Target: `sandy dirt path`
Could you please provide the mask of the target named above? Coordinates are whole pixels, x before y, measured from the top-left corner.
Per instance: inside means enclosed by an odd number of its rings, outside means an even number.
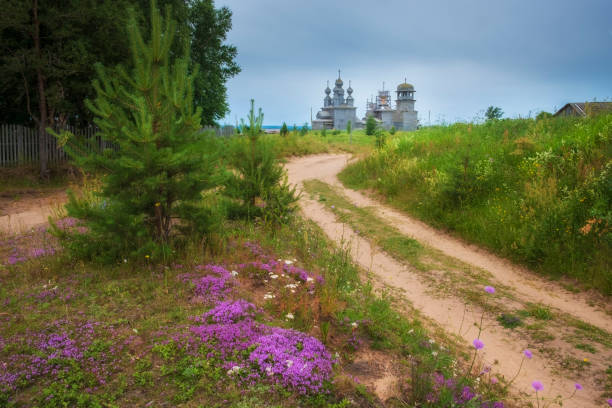
[[[350,159],[350,155],[334,155],[326,154],[293,159],[286,165],[290,183],[301,187],[303,180],[318,179],[338,187],[357,206],[375,207],[378,216],[389,222],[401,232],[445,253],[450,256],[490,272],[497,281],[510,287],[521,297],[549,305],[599,327],[611,331],[612,319],[601,310],[587,304],[584,295],[570,293],[557,285],[535,276],[527,271],[476,247],[464,243],[368,198],[359,192],[342,187],[336,176]],[[332,240],[347,243],[354,260],[385,284],[400,289],[415,308],[450,334],[457,334],[462,326],[461,337],[470,344],[478,334],[478,329],[472,323],[480,320],[480,310],[469,311],[465,319],[468,324],[462,322],[464,303],[460,298],[435,296],[421,276],[409,266],[401,263],[370,245],[369,241],[359,236],[348,226],[339,222],[333,214],[325,209],[324,205],[303,194],[300,205],[304,215],[317,223]],[[486,328],[480,337],[485,344],[483,356],[486,362],[495,363],[493,370],[510,379],[518,372],[523,350],[527,347],[527,341],[514,333],[503,330],[494,319],[487,317],[484,324]],[[553,365],[544,357],[536,354],[533,359],[526,362],[514,384],[515,391],[532,395],[531,381],[540,380],[545,386],[545,395],[552,397],[558,395],[569,396],[574,390],[574,380],[555,374]],[[564,403],[564,407],[588,408],[601,406],[594,402],[596,393],[587,389],[602,391],[593,380],[584,379],[585,390]],[[610,353],[599,357],[609,361]]]
[[[35,194],[26,194],[22,197],[15,199],[8,197],[0,197],[0,233],[10,234],[21,233],[39,225],[47,224],[49,216],[56,215],[63,205],[68,200],[65,191],[54,191],[50,192],[43,192]]]

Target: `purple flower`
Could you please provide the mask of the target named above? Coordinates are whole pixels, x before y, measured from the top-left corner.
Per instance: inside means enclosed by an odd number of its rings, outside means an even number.
[[[612,407],[612,399],[607,399],[607,402],[610,407]]]
[[[478,350],[482,349],[484,347],[484,343],[479,339],[475,339],[473,342],[474,347]]]
[[[577,383],[575,383],[575,389],[578,390],[582,390],[583,388],[581,384]]]
[[[535,382],[532,382],[532,386],[536,392],[541,391],[544,389],[544,388],[541,382],[537,381],[533,381]]]
[[[494,294],[495,292],[495,288],[491,286],[485,286],[485,288],[484,288],[487,293]]]
[[[526,348],[523,352],[523,353],[526,358],[531,359],[533,356],[531,351],[527,349]]]

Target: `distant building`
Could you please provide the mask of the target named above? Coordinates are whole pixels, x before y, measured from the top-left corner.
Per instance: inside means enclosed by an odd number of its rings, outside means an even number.
[[[584,103],[568,103],[556,112],[553,116],[576,116],[583,117],[590,116],[605,112],[612,112],[612,102],[588,102]]]
[[[377,119],[383,128],[388,129],[394,126],[396,130],[403,130],[407,131],[416,130],[418,126],[417,111],[414,110],[415,100],[414,95],[415,91],[414,86],[406,82],[397,86],[396,94],[397,94],[395,110],[391,107],[391,100],[390,91],[384,89],[383,83],[383,90],[379,91],[375,101],[368,101],[367,106],[366,119],[371,116]]]
[[[340,71],[338,71],[339,75],[335,82],[335,86],[333,90],[333,98],[329,96],[332,91],[329,87],[329,83],[324,91],[326,95],[324,99],[323,106],[316,116],[316,120],[312,120],[312,130],[331,129],[337,129],[341,130],[346,129],[348,122],[351,121],[353,128],[358,128],[361,124],[356,115],[356,109],[352,95],[353,91],[349,81],[349,86],[346,91],[348,95],[345,99],[344,96],[343,82],[340,76]]]

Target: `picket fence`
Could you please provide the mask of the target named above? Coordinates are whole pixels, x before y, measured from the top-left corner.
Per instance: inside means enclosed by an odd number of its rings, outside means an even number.
[[[0,167],[11,167],[23,165],[34,165],[38,164],[39,158],[39,143],[38,130],[20,125],[0,124]],[[49,161],[50,165],[62,163],[68,161],[68,157],[64,150],[59,146],[55,137],[49,136],[48,143]],[[96,134],[96,128],[92,127],[82,128],[77,128],[69,126],[62,128],[72,132],[77,135],[96,140],[95,145],[100,148],[109,148],[112,146]],[[203,128],[202,131],[214,131],[217,136],[224,137],[229,137],[234,133],[234,129],[231,125],[222,128],[208,127]]]

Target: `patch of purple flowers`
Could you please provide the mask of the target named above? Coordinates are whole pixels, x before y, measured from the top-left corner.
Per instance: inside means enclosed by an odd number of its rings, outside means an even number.
[[[213,304],[226,298],[231,291],[232,285],[231,281],[232,277],[229,271],[221,266],[215,265],[197,265],[196,270],[203,270],[213,273],[205,276],[200,276],[192,273],[182,274],[178,277],[185,282],[190,281],[194,286],[194,300],[204,303]]]
[[[233,373],[233,367],[239,367],[241,372],[247,370],[243,377],[251,381],[261,380],[268,381],[291,388],[302,394],[321,391],[325,382],[331,378],[333,360],[323,344],[316,339],[298,331],[268,326],[257,322],[253,319],[258,311],[255,305],[241,299],[234,301],[226,301],[220,302],[201,317],[195,319],[205,324],[191,327],[190,331],[215,350],[223,358],[232,360],[228,365]],[[240,354],[246,350],[252,350],[246,355]]]
[[[116,367],[115,356],[121,351],[122,345],[112,345],[94,354],[90,353],[90,349],[94,344],[99,324],[91,322],[72,323],[66,320],[59,320],[49,324],[44,330],[36,331],[30,330],[23,334],[3,339],[0,351],[0,382],[0,392],[12,393],[18,389],[34,382],[40,377],[45,377],[49,379],[58,380],[72,369],[72,365],[66,362],[74,362],[100,386],[104,384]]]

